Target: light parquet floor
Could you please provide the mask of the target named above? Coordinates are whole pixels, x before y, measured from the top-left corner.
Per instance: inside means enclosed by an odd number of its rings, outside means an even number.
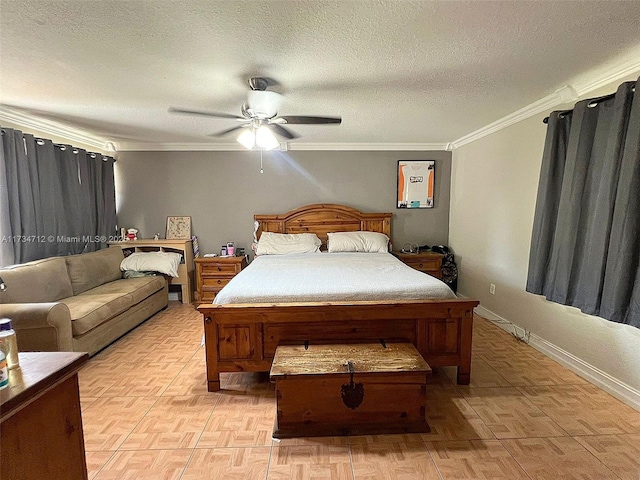
[[[201,319],[194,307],[171,301],[170,306],[88,361],[79,376],[89,479],[238,480],[318,479],[383,480],[559,480],[640,480],[640,414],[482,318],[476,317],[474,328],[472,378],[470,386],[456,386],[454,368],[436,369],[428,384],[427,418],[432,430],[429,434],[304,438],[274,441],[271,437],[275,413],[274,388],[265,374],[222,374],[222,392],[207,393]]]

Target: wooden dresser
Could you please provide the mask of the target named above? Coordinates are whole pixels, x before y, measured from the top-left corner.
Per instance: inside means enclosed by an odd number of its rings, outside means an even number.
[[[444,255],[432,252],[410,253],[406,253],[395,251],[391,253],[407,265],[415,269],[433,276],[439,279],[442,279],[442,262]]]
[[[232,257],[213,257],[199,258],[195,259],[196,269],[197,287],[198,301],[204,303],[211,303],[219,291],[238,273],[248,265],[247,256],[234,256]]]
[[[0,452],[0,478],[10,480],[50,479],[55,480],[84,480],[88,478],[86,463],[77,372],[88,359],[88,353],[70,352],[19,352],[20,367],[9,371],[9,387],[0,391]]]
[[[178,277],[169,278],[169,285],[180,285],[181,289],[182,304],[190,304],[192,300],[194,265],[192,240],[168,240],[138,239],[140,240],[127,241],[109,242],[109,246],[118,246],[125,250],[139,252],[149,252],[156,251],[180,253],[183,257],[183,261],[178,268]]]

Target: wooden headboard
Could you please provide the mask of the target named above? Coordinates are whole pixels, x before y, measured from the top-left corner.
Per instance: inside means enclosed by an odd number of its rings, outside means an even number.
[[[271,215],[255,215],[254,219],[261,224],[257,233],[258,239],[262,231],[278,233],[314,233],[323,241],[323,247],[326,246],[327,232],[362,231],[369,231],[383,233],[391,238],[391,231],[390,222],[392,213],[365,213],[350,207],[334,204],[314,204],[301,207],[283,214]]]

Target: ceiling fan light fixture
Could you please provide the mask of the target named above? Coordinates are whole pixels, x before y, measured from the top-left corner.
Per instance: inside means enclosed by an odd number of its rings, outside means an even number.
[[[257,129],[255,136],[255,140],[257,145],[267,150],[272,150],[279,147],[279,142],[269,128],[263,125]]]
[[[248,108],[253,111],[256,116],[260,118],[270,118],[276,115],[281,102],[282,96],[276,92],[263,90],[250,90],[247,95],[247,100]]]
[[[256,140],[256,135],[252,129],[247,129],[237,137],[237,141],[241,144],[247,149],[251,149],[255,146]]]

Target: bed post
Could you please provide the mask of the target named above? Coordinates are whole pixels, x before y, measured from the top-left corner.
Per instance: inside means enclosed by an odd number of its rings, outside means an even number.
[[[473,321],[473,309],[468,309],[464,313],[461,324],[461,336],[460,340],[461,344],[460,355],[460,363],[457,369],[457,384],[462,385],[470,385],[472,343]]]
[[[218,362],[217,347],[218,343],[217,338],[208,338],[210,330],[206,325],[210,325],[212,321],[211,317],[205,314],[204,319],[205,326],[204,330],[205,336],[205,351],[207,375],[207,390],[210,392],[218,391],[221,389],[220,384],[220,373],[218,369]],[[213,335],[217,337],[217,334]]]

